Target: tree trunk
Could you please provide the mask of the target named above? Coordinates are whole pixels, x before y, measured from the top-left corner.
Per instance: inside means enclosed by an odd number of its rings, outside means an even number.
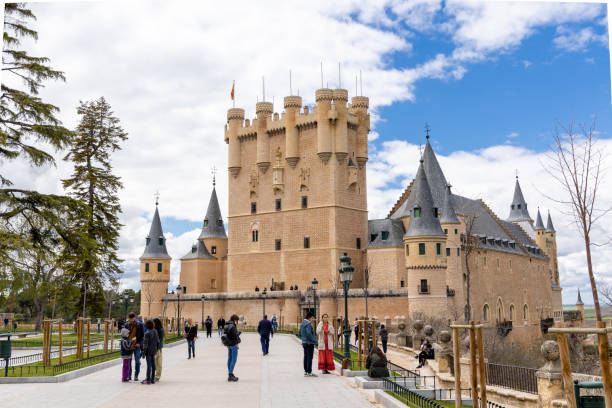
[[[469,257],[469,251],[466,251],[465,257],[466,273],[466,305],[464,311],[464,315],[465,323],[468,324],[470,320],[470,309],[471,311],[470,304],[470,280]]]
[[[602,321],[601,311],[600,308],[597,288],[592,265],[590,243],[590,238],[589,234],[585,232],[585,246],[586,250],[587,264],[589,276],[592,292],[597,321]]]

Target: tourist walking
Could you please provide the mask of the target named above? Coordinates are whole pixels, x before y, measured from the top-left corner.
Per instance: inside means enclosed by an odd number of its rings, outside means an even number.
[[[148,320],[145,324],[146,332],[143,338],[143,343],[142,352],[146,359],[147,368],[146,375],[146,379],[141,384],[155,384],[155,374],[156,369],[155,362],[155,356],[159,348],[159,339],[157,330],[155,330],[153,320]]]
[[[328,314],[324,313],[321,317],[321,320],[317,326],[316,333],[318,337],[318,348],[319,352],[318,357],[318,369],[322,371],[324,374],[328,374],[335,369],[334,359],[333,359],[334,329],[333,325],[328,320]]]
[[[225,324],[223,330],[224,332],[221,338],[222,342],[228,349],[228,359],[227,363],[228,369],[228,382],[235,382],[239,380],[234,374],[234,369],[237,361],[238,351],[238,345],[241,341],[240,337],[241,333],[237,328],[237,322],[239,321],[239,317],[235,314],[231,316],[230,321]]]
[[[187,341],[188,349],[188,359],[195,358],[195,342],[197,339],[197,332],[198,328],[196,323],[194,326],[192,319],[188,319],[188,323],[185,327],[185,337]]]
[[[359,337],[359,329],[358,318],[355,318],[354,330],[355,336],[355,344],[357,345]]]
[[[133,352],[134,368],[134,381],[138,381],[138,377],[140,372],[141,364],[142,349],[141,348],[143,340],[144,334],[144,328],[142,324],[136,320],[136,316],[134,312],[130,312],[128,316],[128,327],[130,331],[128,338],[133,342],[132,347]],[[132,375],[132,366],[130,362],[130,369],[129,378],[131,381]]]
[[[374,346],[370,351],[367,357],[366,362],[366,367],[368,370],[368,376],[374,378],[389,377],[389,373],[387,367],[387,360],[385,355],[378,346]]]
[[[381,327],[379,333],[380,338],[382,343],[383,351],[386,355],[387,351],[388,333],[388,332],[385,326],[386,325],[381,325]]]
[[[133,352],[132,347],[132,341],[129,340],[128,337],[130,333],[130,330],[126,328],[121,328],[121,335],[122,336],[121,343],[121,358],[123,359],[122,372],[122,382],[129,382],[130,370],[131,363],[130,363],[132,356]]]
[[[272,326],[273,328],[272,335],[278,331],[278,320],[276,315],[275,314],[272,318]]]
[[[223,329],[225,325],[225,321],[223,317],[219,318],[217,323],[218,327],[218,333],[220,337],[223,333]]]
[[[162,351],[164,343],[165,337],[165,331],[159,318],[153,319],[154,327],[157,332],[159,340],[159,347],[155,356],[155,380],[156,382],[160,380],[162,371],[163,361]]]
[[[304,376],[311,377],[317,377],[317,375],[312,372],[312,363],[314,352],[314,347],[317,341],[313,327],[314,316],[312,312],[308,312],[299,329],[299,337],[301,338],[304,352],[304,359],[303,363],[304,369]]]
[[[267,315],[264,315],[263,319],[259,323],[257,329],[258,334],[259,332],[263,355],[266,356],[269,352],[269,348],[270,336],[273,331],[272,323],[267,319]]]
[[[211,317],[209,316],[208,316],[205,322],[206,332],[207,332],[206,336],[207,338],[213,336],[211,335],[212,331],[213,321]]]

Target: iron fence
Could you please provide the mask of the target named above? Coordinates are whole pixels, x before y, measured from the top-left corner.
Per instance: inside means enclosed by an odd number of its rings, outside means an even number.
[[[412,391],[400,383],[396,382],[391,378],[383,378],[383,386],[385,391],[389,392],[405,404],[409,406],[420,408],[443,408],[442,406],[433,400],[424,397]]]
[[[391,377],[400,377],[415,378],[420,376],[419,371],[417,370],[413,370],[407,369],[391,362],[391,361],[387,360],[387,367]]]
[[[54,376],[65,372],[74,370],[82,367],[109,360],[114,359],[120,356],[120,350],[115,351],[101,354],[87,358],[72,361],[52,366]]]
[[[435,400],[454,400],[456,395],[456,391],[453,387],[453,389],[435,389],[434,392]],[[471,395],[471,388],[464,388],[460,389],[460,394],[463,395]]]
[[[491,401],[487,401],[487,408],[507,408],[507,407],[497,403]],[[481,399],[479,398],[478,397],[479,404],[478,404],[479,406],[483,404],[481,404]]]
[[[528,393],[537,394],[537,384],[536,373],[537,369],[524,367],[506,365],[491,363],[486,363],[486,381],[487,385],[493,385],[516,390],[523,391]]]

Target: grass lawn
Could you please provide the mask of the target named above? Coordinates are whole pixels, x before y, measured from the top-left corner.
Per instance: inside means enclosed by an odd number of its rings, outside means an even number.
[[[365,362],[366,356],[362,355],[362,359],[361,363],[358,363],[358,353],[354,352],[351,348],[350,353],[352,364],[352,369],[359,370],[361,371],[366,370],[365,366]],[[344,355],[344,350],[339,348],[334,350],[336,351],[336,352],[341,354]],[[342,359],[335,358],[337,362],[342,363]]]
[[[418,408],[417,406],[411,403],[406,401],[405,399],[398,395],[390,391],[385,391],[386,393],[390,395],[396,399],[409,406],[414,408]],[[456,403],[444,401],[434,400],[434,402],[445,408],[454,408]]]
[[[14,347],[18,347],[22,346],[29,347],[43,347],[43,340],[42,335],[25,338],[18,338],[11,341]],[[77,337],[73,332],[69,334],[63,334],[62,339],[63,345],[68,346],[72,346],[76,345]],[[90,339],[92,343],[99,342],[104,340],[104,334],[92,333]],[[52,346],[59,346],[59,335],[54,333],[51,337]],[[119,339],[122,337],[118,334],[116,334],[114,339]],[[84,335],[84,343],[87,344],[87,337],[88,336]]]

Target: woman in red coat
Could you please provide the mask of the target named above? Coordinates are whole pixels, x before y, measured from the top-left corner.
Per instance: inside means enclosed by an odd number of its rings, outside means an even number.
[[[335,368],[333,356],[333,349],[334,339],[333,335],[334,331],[333,325],[328,320],[328,315],[323,313],[322,319],[317,326],[316,332],[318,337],[318,348],[319,352],[318,357],[318,369],[324,372],[322,374],[329,374],[330,369],[332,372]]]

